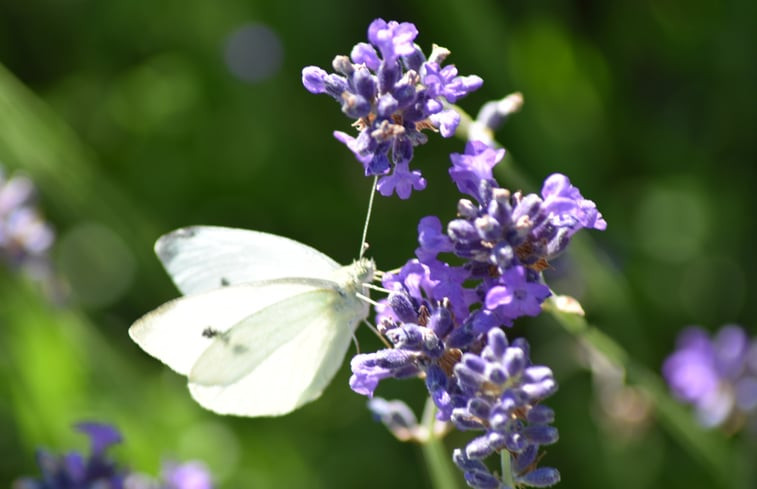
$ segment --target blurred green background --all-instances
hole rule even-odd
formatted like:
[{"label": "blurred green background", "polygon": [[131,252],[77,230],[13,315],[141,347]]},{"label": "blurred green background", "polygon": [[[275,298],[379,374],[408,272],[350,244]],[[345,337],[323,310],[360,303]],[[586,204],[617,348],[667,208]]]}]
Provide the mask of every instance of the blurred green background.
[{"label": "blurred green background", "polygon": [[[266,2],[258,0],[187,1],[0,0],[0,160],[8,170],[23,170],[38,183],[40,204],[59,235],[51,256],[67,291],[65,303],[52,304],[41,290],[6,269],[0,278],[0,486],[23,474],[37,474],[33,452],[38,445],[60,452],[86,445],[70,426],[83,418],[115,423],[127,439],[113,454],[133,469],[155,474],[162,459],[202,459],[211,467],[220,488],[341,488],[430,487],[419,448],[395,441],[365,410],[365,399],[349,391],[347,364],[321,400],[281,419],[235,419],[206,413],[189,399],[184,379],[142,352],[126,335],[133,320],[177,294],[151,250],[158,235],[186,224],[214,224],[258,229],[295,238],[347,264],[356,255],[370,184],[349,151],[331,137],[332,129],[350,131],[349,122],[330,97],[309,95],[300,84],[300,70],[311,63],[328,69],[334,54],[348,54],[374,17],[415,22],[420,32],[417,41],[428,54],[433,42],[449,48],[460,72],[484,77],[483,88],[459,104],[474,115],[483,102],[521,90],[526,105],[496,134],[522,178],[516,183],[532,192],[550,172],[562,171],[600,208],[609,224],[606,233],[586,233],[552,271],[554,288],[581,298],[590,322],[627,349],[644,390],[623,388],[618,376],[547,316],[517,324],[512,333],[530,337],[535,361],[553,366],[561,388],[552,401],[561,435],[542,463],[560,468],[563,488],[756,487],[742,469],[749,456],[744,437],[698,430],[685,410],[675,410],[654,378],[679,329],[694,322],[711,329],[729,321],[742,324],[754,334],[757,314],[753,217],[756,206],[757,52],[757,3],[750,1],[546,1]],[[413,254],[418,219],[429,214],[452,218],[458,195],[446,176],[449,152],[462,152],[463,141],[432,138],[414,157],[430,183],[409,201],[379,198],[368,237],[379,268],[394,269]],[[383,384],[379,395],[407,398],[420,411],[423,388],[418,380]],[[364,352],[379,347],[370,332],[357,332]],[[447,440],[450,451],[474,435],[458,433]],[[505,169],[497,175],[502,185],[517,185]]]}]

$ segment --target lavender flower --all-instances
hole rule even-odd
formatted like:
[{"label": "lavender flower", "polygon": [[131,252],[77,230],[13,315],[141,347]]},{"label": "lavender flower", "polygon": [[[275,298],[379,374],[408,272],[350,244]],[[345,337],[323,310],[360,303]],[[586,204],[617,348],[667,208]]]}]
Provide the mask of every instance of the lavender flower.
[{"label": "lavender flower", "polygon": [[71,452],[61,456],[56,456],[44,450],[38,451],[37,458],[42,474],[40,479],[25,478],[17,480],[13,485],[13,489],[85,489],[93,487],[101,487],[105,489],[120,489],[124,487],[124,480],[126,473],[107,457],[105,453],[109,447],[121,441],[121,434],[109,425],[93,423],[80,423],[75,427],[89,437],[91,447],[89,457],[85,457],[78,453]]},{"label": "lavender flower", "polygon": [[[473,334],[471,340],[496,325],[510,325],[517,317],[539,315],[541,303],[551,294],[543,283],[541,273],[552,259],[565,250],[573,234],[583,228],[606,229],[606,223],[592,201],[585,199],[563,174],[553,174],[545,180],[541,195],[514,193],[498,187],[491,170],[504,156],[504,150],[496,150],[476,141],[467,143],[465,154],[451,154],[453,165],[449,173],[460,190],[474,197],[478,204],[463,198],[458,203],[458,218],[448,223],[446,234],[442,233],[441,222],[433,216],[422,219],[419,225],[419,248],[415,251],[419,261],[430,270],[426,286],[429,298],[440,300],[447,296],[455,305],[454,312]],[[463,267],[452,267],[436,257],[451,253],[464,261]]]},{"label": "lavender flower", "polygon": [[[393,290],[382,312],[378,329],[392,342],[393,348],[355,356],[351,363],[353,374],[349,383],[356,392],[371,396],[380,381],[387,378],[425,377],[425,384],[431,398],[438,408],[437,419],[451,422],[460,430],[484,430],[484,435],[473,440],[464,450],[464,458],[477,461],[476,470],[469,470],[459,463],[471,487],[500,487],[489,483],[496,480],[479,460],[506,449],[516,463],[522,453],[529,454],[541,445],[556,442],[558,432],[550,426],[553,416],[551,410],[537,404],[557,390],[551,371],[546,367],[532,366],[528,357],[529,347],[521,338],[509,346],[503,330],[493,327],[482,337],[476,334],[476,325],[457,322],[453,305],[447,297],[436,300],[429,295],[440,283],[432,280],[430,267],[413,260],[395,276],[388,276],[383,284]],[[372,402],[372,408],[396,436],[410,438],[414,432],[414,419],[402,405]],[[525,477],[536,465],[528,463],[519,472]],[[461,301],[466,295],[461,286],[460,294],[449,294]],[[554,475],[550,480],[555,484],[559,479],[559,472],[550,468]],[[524,479],[518,482],[528,486],[528,481]]]},{"label": "lavender flower", "polygon": [[458,386],[468,399],[465,405],[453,408],[450,420],[461,429],[473,429],[485,432],[471,441],[456,455],[455,460],[470,485],[477,488],[496,487],[491,485],[491,481],[496,479],[483,464],[474,463],[503,450],[507,451],[512,459],[516,484],[525,486],[542,487],[554,485],[561,479],[556,469],[543,467],[536,469],[534,465],[540,446],[555,443],[558,438],[557,429],[549,425],[554,421],[554,412],[540,402],[555,392],[558,387],[548,367],[531,365],[528,356],[529,347],[522,338],[509,345],[503,330],[493,328],[488,332],[486,345],[480,354],[465,353],[453,369]]},{"label": "lavender flower", "polygon": [[29,178],[22,176],[14,176],[7,179],[0,167],[0,256],[10,265],[14,267],[34,266],[46,261],[46,253],[53,241],[54,237],[51,227],[43,220],[33,203],[34,191],[34,186]]},{"label": "lavender flower", "polygon": [[746,416],[753,416],[757,411],[757,339],[749,339],[743,328],[735,325],[727,325],[722,328],[711,338],[707,332],[697,327],[690,327],[681,332],[677,341],[677,349],[664,361],[663,374],[675,396],[681,400],[694,406],[697,418],[703,426],[710,427],[721,426],[730,421],[738,424]]},{"label": "lavender flower", "polygon": [[445,138],[453,135],[460,120],[459,114],[446,106],[480,87],[484,81],[476,75],[460,76],[453,65],[441,66],[450,51],[435,45],[428,59],[414,42],[418,32],[412,23],[375,19],[368,28],[368,43],[361,42],[353,47],[350,57],[337,55],[332,64],[335,73],[330,74],[315,66],[305,67],[302,72],[303,86],[312,93],[326,93],[339,102],[345,114],[354,120],[359,133],[356,138],[338,130],[334,133],[335,137],[349,148],[363,165],[366,175],[383,175],[378,184],[378,191],[386,197],[396,193],[401,199],[408,199],[413,190],[422,190],[427,184],[420,172],[409,168],[415,146],[426,143],[427,137],[421,130],[438,130]]},{"label": "lavender flower", "polygon": [[[379,381],[385,378],[425,377],[425,384],[431,398],[438,408],[437,419],[450,422],[459,429],[484,431],[482,435],[474,439],[453,458],[462,471],[468,484],[475,488],[501,487],[499,479],[489,472],[482,460],[505,449],[512,459],[516,483],[524,486],[545,487],[559,482],[559,472],[552,468],[536,468],[536,459],[540,446],[554,443],[558,437],[557,430],[550,425],[554,419],[553,411],[540,403],[556,391],[557,386],[549,367],[531,365],[527,341],[519,339],[509,345],[503,330],[493,327],[477,346],[462,349],[452,346],[460,340],[456,333],[463,330],[455,321],[447,300],[436,303],[426,300],[418,301],[406,293],[394,293],[388,301],[391,311],[384,316],[380,329],[392,343],[394,348],[355,356],[352,361],[351,388],[361,394],[372,395]],[[370,408],[399,439],[417,439],[418,428],[413,415],[403,403],[372,399]],[[410,275],[405,278],[406,284],[422,284],[427,278]]]},{"label": "lavender flower", "polygon": [[76,425],[77,429],[89,437],[91,446],[89,458],[73,451],[59,457],[42,450],[38,451],[37,458],[42,474],[40,478],[23,478],[14,482],[13,489],[193,489],[213,489],[210,474],[203,464],[194,461],[181,464],[171,462],[164,464],[161,480],[156,480],[143,474],[133,473],[119,466],[107,456],[106,452],[109,447],[122,441],[122,437],[118,430],[107,424],[84,422]]},{"label": "lavender flower", "polygon": [[[476,430],[484,432],[453,457],[469,485],[476,488],[500,488],[502,483],[480,460],[505,450],[511,458],[514,483],[521,486],[545,487],[559,482],[559,472],[552,468],[535,468],[540,447],[557,441],[557,430],[551,426],[555,413],[540,403],[557,389],[550,368],[530,364],[528,343],[520,338],[509,344],[502,327],[511,325],[518,317],[539,315],[543,301],[551,294],[540,275],[548,262],[564,250],[575,232],[583,228],[605,229],[606,224],[593,202],[586,200],[564,175],[554,174],[546,179],[540,195],[514,193],[498,187],[491,171],[505,153],[473,140],[462,154],[453,154],[450,174],[460,190],[477,200],[461,199],[458,204],[458,216],[444,228],[436,216],[425,217],[419,224],[417,258],[407,262],[397,273],[384,275],[383,284],[392,293],[379,305],[377,319],[379,330],[393,346],[374,353],[356,355],[352,360],[351,389],[371,397],[382,379],[421,377],[437,410],[437,420],[450,422],[460,430]],[[396,432],[399,420],[408,420],[403,411],[378,402],[381,419]],[[446,262],[448,255],[455,255],[455,265]]]}]

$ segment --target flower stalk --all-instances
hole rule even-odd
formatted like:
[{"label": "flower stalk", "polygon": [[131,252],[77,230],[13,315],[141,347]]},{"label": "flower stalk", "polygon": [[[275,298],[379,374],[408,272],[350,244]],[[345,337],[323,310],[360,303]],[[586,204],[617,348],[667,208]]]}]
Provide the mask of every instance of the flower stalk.
[{"label": "flower stalk", "polygon": [[459,474],[451,463],[449,452],[444,445],[443,440],[443,434],[436,429],[436,418],[437,408],[430,397],[425,404],[422,420],[422,425],[425,429],[427,436],[420,443],[423,456],[429,475],[433,489],[459,489]]}]

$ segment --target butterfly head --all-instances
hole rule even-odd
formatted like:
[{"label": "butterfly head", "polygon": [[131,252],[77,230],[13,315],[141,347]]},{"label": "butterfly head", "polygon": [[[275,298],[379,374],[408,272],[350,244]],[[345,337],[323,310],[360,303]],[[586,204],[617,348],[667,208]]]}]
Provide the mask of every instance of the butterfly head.
[{"label": "butterfly head", "polygon": [[351,269],[352,267],[353,280],[357,283],[362,284],[372,282],[376,268],[375,263],[373,259],[361,258],[352,263]]}]

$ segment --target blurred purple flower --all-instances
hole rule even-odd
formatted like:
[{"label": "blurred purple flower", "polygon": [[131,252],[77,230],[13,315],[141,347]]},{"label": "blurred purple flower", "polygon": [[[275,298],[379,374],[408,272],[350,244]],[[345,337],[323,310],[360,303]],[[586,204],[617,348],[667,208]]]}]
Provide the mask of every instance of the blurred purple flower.
[{"label": "blurred purple flower", "polygon": [[116,428],[110,425],[106,424],[91,422],[81,422],[74,426],[80,431],[90,437],[91,453],[98,456],[103,455],[106,450],[112,445],[119,443],[123,440],[122,436]]},{"label": "blurred purple flower", "polygon": [[130,472],[119,466],[107,456],[107,450],[113,445],[122,442],[122,436],[116,428],[107,424],[91,422],[83,422],[76,425],[76,429],[88,436],[90,441],[90,453],[88,457],[76,452],[70,452],[64,455],[56,456],[44,450],[38,451],[37,459],[42,475],[38,478],[27,477],[15,480],[12,489],[213,489],[210,473],[203,464],[195,461],[179,464],[172,462],[164,464],[160,482],[143,474]]},{"label": "blurred purple flower", "polygon": [[211,474],[203,463],[196,461],[192,461],[181,464],[170,462],[164,464],[162,470],[162,478],[164,482],[163,489],[213,489]]},{"label": "blurred purple flower", "polygon": [[757,409],[757,340],[749,339],[744,329],[735,325],[725,325],[711,338],[707,332],[698,327],[690,327],[681,332],[678,338],[676,350],[665,361],[662,368],[663,373],[674,395],[681,400],[694,406],[697,417],[701,424],[707,427],[721,426],[734,416],[743,415],[754,415]]},{"label": "blurred purple flower", "polygon": [[13,489],[88,489],[92,488],[113,489],[123,489],[126,471],[118,467],[105,453],[110,446],[121,441],[120,433],[113,426],[97,423],[87,422],[76,425],[77,429],[87,435],[90,440],[91,452],[88,458],[78,453],[72,452],[60,456],[56,456],[44,450],[38,450],[37,459],[42,474],[39,479],[23,478],[14,482]]},{"label": "blurred purple flower", "polygon": [[34,185],[28,177],[15,175],[7,179],[0,167],[0,254],[11,266],[22,267],[38,261],[46,261],[46,253],[53,241],[54,235],[51,228],[43,219],[34,205]]}]

